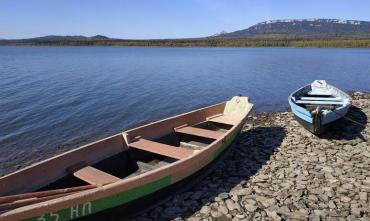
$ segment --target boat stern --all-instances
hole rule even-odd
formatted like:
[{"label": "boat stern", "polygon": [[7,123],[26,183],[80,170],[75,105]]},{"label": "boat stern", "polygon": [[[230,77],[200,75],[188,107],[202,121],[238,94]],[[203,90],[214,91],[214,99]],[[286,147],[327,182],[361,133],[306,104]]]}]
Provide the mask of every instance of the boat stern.
[{"label": "boat stern", "polygon": [[230,115],[244,117],[242,118],[246,117],[251,110],[253,106],[253,104],[249,102],[249,98],[248,97],[238,96],[234,96],[231,100],[227,101],[225,106],[223,114],[226,115]]}]

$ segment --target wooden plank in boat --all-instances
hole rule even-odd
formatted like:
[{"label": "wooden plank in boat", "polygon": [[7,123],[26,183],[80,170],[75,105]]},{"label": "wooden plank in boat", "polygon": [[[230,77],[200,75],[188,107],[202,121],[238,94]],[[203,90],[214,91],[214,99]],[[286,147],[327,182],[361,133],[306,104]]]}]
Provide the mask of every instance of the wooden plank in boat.
[{"label": "wooden plank in boat", "polygon": [[337,101],[310,101],[299,100],[295,101],[295,103],[300,104],[317,104],[317,105],[321,104],[325,104],[329,105],[331,104],[335,105],[339,105],[343,104],[343,102]]},{"label": "wooden plank in boat", "polygon": [[231,125],[237,125],[239,123],[239,119],[233,116],[221,115],[222,116],[213,117],[206,119],[209,121],[219,123]]},{"label": "wooden plank in boat", "polygon": [[129,144],[129,147],[138,149],[158,154],[166,156],[177,159],[182,159],[187,157],[193,154],[193,151],[188,149],[169,145],[164,144],[148,140],[143,139],[139,139],[138,141],[133,142]]},{"label": "wooden plank in boat", "polygon": [[88,183],[95,185],[104,185],[115,182],[122,180],[119,178],[102,171],[90,166],[87,166],[73,173],[74,176]]},{"label": "wooden plank in boat", "polygon": [[343,98],[337,97],[333,97],[329,98],[325,97],[302,97],[299,99],[303,100],[307,100],[320,101],[341,101],[342,99]]},{"label": "wooden plank in boat", "polygon": [[309,91],[308,94],[310,95],[325,96],[331,96],[332,94],[332,92],[328,91],[318,91],[320,92],[316,91]]},{"label": "wooden plank in boat", "polygon": [[176,132],[193,135],[208,138],[213,139],[217,139],[224,135],[224,133],[219,131],[215,131],[198,128],[189,126],[185,127],[184,127],[177,129],[176,128]]}]

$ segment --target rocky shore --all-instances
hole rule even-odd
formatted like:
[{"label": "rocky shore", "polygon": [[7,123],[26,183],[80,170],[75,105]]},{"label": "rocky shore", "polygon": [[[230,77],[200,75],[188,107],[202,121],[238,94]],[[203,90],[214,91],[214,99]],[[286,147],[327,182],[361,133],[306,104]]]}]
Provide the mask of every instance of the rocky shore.
[{"label": "rocky shore", "polygon": [[[206,220],[317,220],[370,220],[370,128],[369,124],[364,127],[344,119],[338,122],[332,130],[320,137],[315,136],[304,129],[294,120],[291,112],[282,112],[278,113],[258,113],[250,118],[239,137],[234,148],[227,156],[207,177],[187,191],[172,197],[169,201],[131,219],[134,220],[187,220],[191,221]],[[347,116],[362,124],[366,124],[370,115],[370,94],[355,92],[353,96],[353,106]]]}]

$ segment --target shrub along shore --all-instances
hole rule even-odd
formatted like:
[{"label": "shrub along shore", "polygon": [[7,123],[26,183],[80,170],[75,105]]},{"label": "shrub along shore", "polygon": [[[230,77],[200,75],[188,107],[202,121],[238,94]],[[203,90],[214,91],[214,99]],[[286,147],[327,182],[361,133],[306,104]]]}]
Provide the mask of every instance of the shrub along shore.
[{"label": "shrub along shore", "polygon": [[340,120],[332,130],[320,137],[315,136],[304,129],[294,120],[291,112],[267,113],[257,113],[249,119],[232,150],[207,177],[187,191],[172,197],[169,201],[133,218],[133,220],[188,220],[192,221],[207,220],[272,220],[276,221],[285,220],[370,220],[370,125],[366,124],[370,117],[370,94],[362,93],[353,93],[353,105],[347,116],[367,126],[364,128],[345,119]]}]

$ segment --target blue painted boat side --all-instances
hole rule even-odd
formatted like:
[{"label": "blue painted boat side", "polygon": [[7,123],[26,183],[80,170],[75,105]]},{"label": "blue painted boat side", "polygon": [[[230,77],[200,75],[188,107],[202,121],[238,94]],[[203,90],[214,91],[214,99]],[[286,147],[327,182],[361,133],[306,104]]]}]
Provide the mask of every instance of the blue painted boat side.
[{"label": "blue painted boat side", "polygon": [[293,113],[298,117],[304,120],[309,123],[312,123],[313,121],[313,120],[310,113],[305,109],[297,105],[290,100],[292,99],[289,99],[289,103],[291,107]]}]

